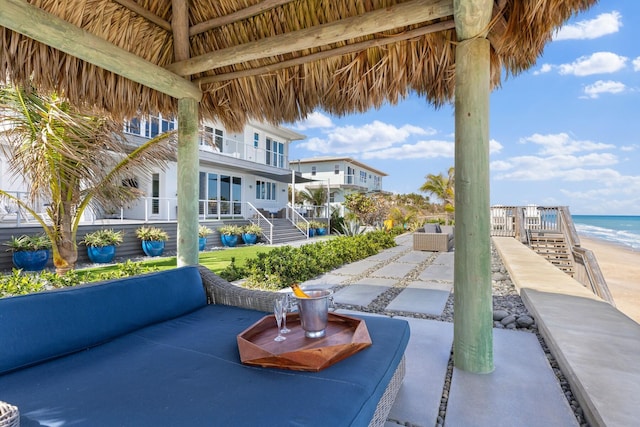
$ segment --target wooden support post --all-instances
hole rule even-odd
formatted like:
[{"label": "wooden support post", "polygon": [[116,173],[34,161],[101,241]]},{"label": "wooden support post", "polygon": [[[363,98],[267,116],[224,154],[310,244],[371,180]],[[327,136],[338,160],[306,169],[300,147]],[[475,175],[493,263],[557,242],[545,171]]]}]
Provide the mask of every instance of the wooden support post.
[{"label": "wooden support post", "polygon": [[455,245],[454,280],[454,366],[463,370],[476,373],[488,373],[494,371],[493,356],[493,323],[490,240],[489,171],[489,105],[490,83],[490,42],[482,35],[490,17],[492,1],[476,0],[459,0],[453,4],[456,11],[456,31],[461,40],[456,47],[455,132]]},{"label": "wooden support post", "polygon": [[198,265],[198,199],[199,161],[198,138],[198,101],[191,98],[184,98],[178,100],[178,153],[177,157],[178,187],[177,261],[177,266]]}]

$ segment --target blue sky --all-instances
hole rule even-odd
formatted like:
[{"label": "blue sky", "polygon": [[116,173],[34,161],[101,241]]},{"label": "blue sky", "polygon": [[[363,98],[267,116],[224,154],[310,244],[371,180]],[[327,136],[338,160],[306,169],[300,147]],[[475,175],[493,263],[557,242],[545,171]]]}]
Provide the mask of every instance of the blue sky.
[{"label": "blue sky", "polygon": [[[491,203],[509,205],[567,205],[573,214],[640,215],[640,44],[640,1],[602,1],[587,12],[576,16],[559,31],[531,69],[517,76],[504,78],[502,86],[492,92],[490,129],[491,149]],[[290,159],[335,155],[352,157],[388,174],[383,180],[383,189],[397,193],[417,192],[429,173],[445,173],[454,162],[454,124],[453,109],[450,105],[436,110],[422,98],[412,95],[398,104],[360,114],[336,117],[319,110],[291,127],[308,137],[290,147]]]}]

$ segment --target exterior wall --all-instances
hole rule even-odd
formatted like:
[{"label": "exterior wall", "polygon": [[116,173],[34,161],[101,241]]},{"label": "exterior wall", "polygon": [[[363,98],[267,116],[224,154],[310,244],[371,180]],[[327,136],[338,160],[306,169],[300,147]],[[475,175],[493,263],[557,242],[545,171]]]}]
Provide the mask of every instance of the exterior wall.
[{"label": "exterior wall", "polygon": [[[246,202],[251,203],[257,208],[276,213],[288,203],[288,182],[280,182],[275,178],[268,178],[263,176],[283,177],[287,178],[291,176],[288,159],[289,144],[294,141],[305,137],[287,129],[266,124],[250,123],[240,133],[229,133],[217,123],[205,123],[211,133],[203,132],[201,137],[199,173],[233,177],[240,181],[238,197],[233,198],[241,201],[242,206],[230,209],[226,215],[222,213],[224,203],[220,200],[212,204],[208,199],[208,189],[201,186],[200,208],[203,219],[243,218],[247,209]],[[172,221],[177,219],[177,162],[170,162],[164,170],[156,170],[158,180],[157,193],[154,195],[152,175],[131,177],[143,194],[142,198],[126,206],[113,206],[100,212],[87,209],[84,220],[89,221],[102,218],[120,218],[147,221]],[[124,130],[130,142],[135,145],[142,144],[159,132],[178,128],[176,122],[159,117],[142,119],[125,123]],[[8,176],[6,159],[0,153],[0,188],[6,191],[26,191],[27,185],[21,182],[15,182]],[[220,215],[207,215],[207,210],[215,205],[220,205]],[[269,192],[259,193],[265,195],[265,199],[256,197],[258,190],[266,187],[268,183]],[[253,138],[257,132],[258,138]]]}]

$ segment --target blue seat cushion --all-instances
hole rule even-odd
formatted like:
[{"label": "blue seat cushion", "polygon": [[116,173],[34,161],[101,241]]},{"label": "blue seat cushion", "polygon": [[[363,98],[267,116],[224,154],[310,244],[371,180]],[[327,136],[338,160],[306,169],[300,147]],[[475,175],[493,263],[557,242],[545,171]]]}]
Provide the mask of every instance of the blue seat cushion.
[{"label": "blue seat cushion", "polygon": [[141,329],[99,346],[42,364],[0,376],[0,398],[19,407],[23,426],[55,424],[85,426],[205,426],[222,425],[245,426],[367,426],[374,413],[376,406],[403,356],[409,337],[409,327],[407,321],[378,317],[365,317],[373,345],[319,372],[302,372],[242,365],[239,358],[236,336],[266,313],[220,305],[210,305],[184,316]]},{"label": "blue seat cushion", "polygon": [[206,305],[206,296],[197,267],[183,267],[144,275],[53,291],[0,299],[0,374],[88,348],[143,327],[191,312]]}]

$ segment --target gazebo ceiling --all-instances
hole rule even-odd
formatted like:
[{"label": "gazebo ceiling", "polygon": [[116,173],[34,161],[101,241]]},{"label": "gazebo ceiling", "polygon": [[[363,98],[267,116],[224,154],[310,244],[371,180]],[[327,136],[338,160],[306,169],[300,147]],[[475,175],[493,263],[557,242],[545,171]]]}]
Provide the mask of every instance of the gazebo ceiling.
[{"label": "gazebo ceiling", "polygon": [[[178,97],[201,97],[200,116],[218,120],[230,129],[240,129],[250,117],[275,123],[296,121],[319,107],[339,115],[381,106],[385,101],[395,103],[413,90],[438,107],[453,97],[456,38],[452,0],[138,0],[0,0],[0,78],[20,84],[31,80],[37,86],[65,93],[74,103],[86,102],[111,111],[117,117],[132,117],[142,110],[175,116]],[[532,66],[555,30],[573,14],[592,6],[597,0],[497,0],[493,2],[492,21],[487,35],[491,43],[492,85],[499,86],[502,70],[513,75]]]}]

